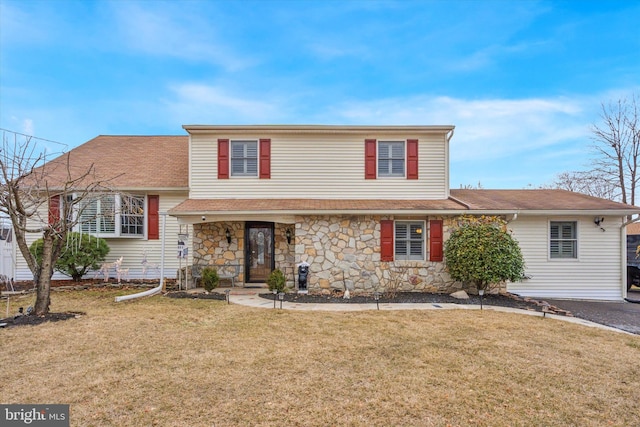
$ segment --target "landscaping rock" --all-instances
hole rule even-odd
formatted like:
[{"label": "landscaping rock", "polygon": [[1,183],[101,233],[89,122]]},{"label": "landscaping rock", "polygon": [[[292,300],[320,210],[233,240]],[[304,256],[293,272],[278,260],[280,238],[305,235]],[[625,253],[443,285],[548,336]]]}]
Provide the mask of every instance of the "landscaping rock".
[{"label": "landscaping rock", "polygon": [[451,297],[458,299],[464,300],[468,300],[469,299],[469,295],[463,290],[461,290],[450,294]]}]

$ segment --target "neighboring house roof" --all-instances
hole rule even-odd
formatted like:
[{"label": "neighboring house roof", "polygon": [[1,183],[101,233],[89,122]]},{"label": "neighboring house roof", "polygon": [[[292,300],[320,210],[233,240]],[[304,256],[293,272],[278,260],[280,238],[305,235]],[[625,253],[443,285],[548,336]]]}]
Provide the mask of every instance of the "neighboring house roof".
[{"label": "neighboring house roof", "polygon": [[636,223],[629,224],[627,227],[627,235],[640,235],[640,222],[636,222]]},{"label": "neighboring house roof", "polygon": [[127,189],[188,189],[188,176],[189,136],[119,136],[101,135],[77,147],[46,164],[47,178],[50,184],[63,183],[67,180],[67,157],[73,166],[72,172],[85,173],[93,164],[97,178],[109,180],[108,185],[116,188]]}]

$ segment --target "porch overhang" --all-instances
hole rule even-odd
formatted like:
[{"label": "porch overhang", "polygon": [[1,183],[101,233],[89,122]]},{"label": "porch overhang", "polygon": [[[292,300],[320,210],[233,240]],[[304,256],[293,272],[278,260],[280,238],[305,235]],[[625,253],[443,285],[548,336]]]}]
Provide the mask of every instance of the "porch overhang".
[{"label": "porch overhang", "polygon": [[188,199],[170,210],[168,214],[175,217],[182,223],[192,224],[206,222],[231,221],[268,221],[295,224],[295,216],[300,215],[405,215],[409,216],[418,215],[457,215],[469,211],[458,202],[451,199],[427,200],[381,200],[359,199],[346,200],[342,199]]}]

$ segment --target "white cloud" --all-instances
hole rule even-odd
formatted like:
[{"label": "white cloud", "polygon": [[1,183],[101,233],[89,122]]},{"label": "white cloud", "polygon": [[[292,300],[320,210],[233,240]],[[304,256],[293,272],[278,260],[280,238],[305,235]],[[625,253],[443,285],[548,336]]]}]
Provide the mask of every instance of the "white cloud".
[{"label": "white cloud", "polygon": [[29,135],[33,135],[35,134],[33,120],[31,119],[24,119],[22,122],[22,130],[24,134]]},{"label": "white cloud", "polygon": [[[125,42],[125,47],[147,54],[177,58],[197,62],[206,62],[221,66],[229,71],[236,71],[254,65],[256,61],[250,58],[244,57],[234,52],[220,34],[215,33],[218,26],[200,16],[194,11],[181,10],[189,4],[183,2],[173,3],[162,3],[168,7],[156,7],[152,8],[142,7],[146,3],[118,2],[114,8],[115,18]],[[158,6],[159,2],[152,5]]]},{"label": "white cloud", "polygon": [[520,152],[540,149],[569,141],[587,137],[589,123],[593,121],[593,113],[585,109],[584,99],[574,98],[540,98],[513,100],[499,99],[470,100],[457,98],[417,96],[408,98],[379,100],[370,102],[352,102],[337,110],[351,123],[456,125],[455,135],[452,141],[452,160],[501,158]]},{"label": "white cloud", "polygon": [[243,123],[267,123],[272,122],[282,115],[277,102],[273,101],[269,102],[259,100],[258,96],[232,94],[221,87],[202,84],[187,83],[174,86],[169,89],[175,94],[175,99],[166,101],[168,107],[172,116],[181,118],[183,124]]},{"label": "white cloud", "polygon": [[0,24],[2,41],[3,45],[23,45],[43,43],[50,41],[51,35],[51,22],[58,18],[53,12],[47,8],[32,10],[28,10],[24,8],[15,7],[18,3],[13,4],[9,2],[0,1]]}]

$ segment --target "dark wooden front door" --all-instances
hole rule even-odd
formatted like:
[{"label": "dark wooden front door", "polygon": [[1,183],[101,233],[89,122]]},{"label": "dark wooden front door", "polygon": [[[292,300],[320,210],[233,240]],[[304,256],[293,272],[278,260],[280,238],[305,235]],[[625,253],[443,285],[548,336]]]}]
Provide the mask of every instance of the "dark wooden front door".
[{"label": "dark wooden front door", "polygon": [[274,253],[274,223],[252,222],[246,222],[246,243],[245,270],[248,283],[264,283],[275,266]]}]

